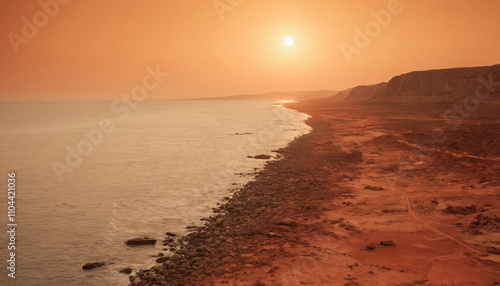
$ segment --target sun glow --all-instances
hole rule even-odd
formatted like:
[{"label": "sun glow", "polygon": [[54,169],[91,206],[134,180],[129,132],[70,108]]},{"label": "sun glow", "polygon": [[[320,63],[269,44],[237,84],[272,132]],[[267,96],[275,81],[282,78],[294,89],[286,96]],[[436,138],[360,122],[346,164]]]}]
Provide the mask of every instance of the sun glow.
[{"label": "sun glow", "polygon": [[290,36],[288,36],[284,38],[284,43],[285,45],[290,47],[291,46],[294,44],[294,39]]}]

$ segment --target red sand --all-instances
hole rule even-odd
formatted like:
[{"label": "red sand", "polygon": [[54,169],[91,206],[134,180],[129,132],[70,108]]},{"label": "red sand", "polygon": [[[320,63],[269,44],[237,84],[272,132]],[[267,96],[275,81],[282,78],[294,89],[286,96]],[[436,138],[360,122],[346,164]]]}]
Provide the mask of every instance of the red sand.
[{"label": "red sand", "polygon": [[[345,106],[327,108],[310,103],[289,105],[313,116],[309,123],[315,131],[299,146],[312,152],[305,164],[311,164],[309,174],[321,174],[321,189],[339,196],[321,200],[322,212],[302,216],[290,211],[291,217],[311,227],[292,234],[291,242],[284,241],[265,247],[279,249],[279,254],[269,256],[261,255],[259,247],[251,244],[253,249],[247,257],[269,263],[267,267],[249,267],[239,273],[228,273],[206,285],[473,285],[496,285],[500,280],[500,256],[488,252],[488,247],[500,248],[500,218],[499,202],[500,198],[500,122],[499,105],[483,106],[462,123],[458,130],[453,130],[441,117],[447,105],[438,107],[366,106]],[[447,130],[448,139],[423,153],[415,143],[431,138],[434,128]],[[342,151],[348,153],[354,150],[362,151],[363,163],[337,163]],[[473,213],[454,211],[449,206],[469,207],[475,205]],[[485,225],[473,227],[478,215],[490,218]],[[396,246],[380,246],[382,240],[393,240]],[[318,195],[304,188],[311,200]],[[366,189],[366,185],[383,189],[377,191]],[[306,176],[295,178],[302,181],[314,179]],[[325,164],[324,159],[332,159],[332,164]]]},{"label": "red sand", "polygon": [[[166,277],[170,285],[474,285],[497,285],[500,281],[500,191],[500,117],[498,104],[484,104],[455,128],[443,120],[442,114],[450,105],[435,106],[327,105],[318,101],[289,105],[313,116],[308,122],[314,130],[281,150],[282,160],[270,162],[255,180],[238,192],[210,218],[205,228],[188,235],[178,262],[167,261],[152,270],[150,280]],[[441,128],[443,133],[432,131]]]}]

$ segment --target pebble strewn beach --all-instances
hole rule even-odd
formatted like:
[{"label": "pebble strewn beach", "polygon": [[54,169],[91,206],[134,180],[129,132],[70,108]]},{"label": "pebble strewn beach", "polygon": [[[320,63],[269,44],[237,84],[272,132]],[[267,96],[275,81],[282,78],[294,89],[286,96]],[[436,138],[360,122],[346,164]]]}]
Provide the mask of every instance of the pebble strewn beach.
[{"label": "pebble strewn beach", "polygon": [[[314,129],[278,151],[278,160],[271,160],[252,182],[248,183],[231,198],[227,197],[202,228],[193,228],[187,236],[166,235],[163,241],[165,251],[157,255],[157,266],[136,272],[130,277],[131,285],[394,285],[424,285],[447,285],[445,281],[462,281],[465,286],[474,283],[493,286],[499,276],[498,247],[486,242],[474,244],[473,236],[493,238],[498,232],[497,208],[498,196],[494,186],[498,179],[499,163],[486,158],[473,160],[476,168],[463,168],[470,158],[458,158],[445,152],[451,149],[455,141],[449,140],[423,163],[413,162],[414,169],[397,180],[388,180],[387,176],[394,173],[402,162],[397,158],[406,158],[414,152],[412,141],[440,123],[439,109],[422,109],[418,119],[407,117],[409,110],[417,112],[415,107],[402,108],[380,107],[375,108],[344,106],[320,109],[311,102],[291,106],[313,116],[308,122]],[[473,135],[479,126],[495,117],[495,106],[484,106],[481,112],[483,118],[473,119],[460,131]],[[471,144],[463,147],[473,155],[478,149]],[[450,213],[450,209],[477,210],[464,213]],[[495,134],[490,133],[491,141],[499,140]],[[474,202],[475,208],[467,207]],[[482,231],[473,233],[479,227]]]}]

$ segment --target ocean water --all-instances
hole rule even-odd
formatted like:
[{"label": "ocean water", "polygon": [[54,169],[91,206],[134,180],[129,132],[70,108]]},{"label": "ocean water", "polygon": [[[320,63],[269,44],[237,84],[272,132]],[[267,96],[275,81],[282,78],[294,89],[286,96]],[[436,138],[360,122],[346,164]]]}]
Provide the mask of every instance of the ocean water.
[{"label": "ocean water", "polygon": [[[249,175],[241,176],[263,167],[266,161],[246,158],[250,155],[266,154],[276,155],[271,151],[285,146],[296,137],[309,132],[310,128],[303,122],[309,116],[286,108],[274,101],[155,101],[141,102],[134,106],[109,102],[68,102],[49,101],[45,102],[0,102],[0,178],[3,182],[4,190],[0,205],[2,226],[0,252],[1,261],[0,285],[128,285],[128,275],[117,273],[120,269],[131,267],[135,270],[155,265],[152,255],[162,252],[163,245],[132,247],[125,245],[126,239],[147,236],[162,240],[166,231],[183,234],[187,225],[202,225],[200,218],[208,216],[224,196],[230,195],[235,189],[253,178]],[[10,172],[16,173],[16,219],[15,279],[8,277],[9,242],[7,208],[7,179]],[[86,262],[104,261],[106,266],[88,271],[80,269]]]}]

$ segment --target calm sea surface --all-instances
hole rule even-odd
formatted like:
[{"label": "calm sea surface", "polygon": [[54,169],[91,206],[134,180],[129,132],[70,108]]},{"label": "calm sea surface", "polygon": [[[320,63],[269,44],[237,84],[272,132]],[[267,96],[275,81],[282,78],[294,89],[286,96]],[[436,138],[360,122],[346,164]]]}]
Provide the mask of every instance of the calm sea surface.
[{"label": "calm sea surface", "polygon": [[[163,245],[134,247],[125,246],[124,240],[147,235],[162,240],[166,231],[184,233],[187,225],[202,225],[200,218],[208,216],[221,198],[231,194],[231,190],[252,179],[238,174],[254,172],[255,168],[262,168],[265,160],[248,159],[247,155],[276,154],[270,151],[284,146],[296,137],[309,132],[310,128],[304,124],[307,115],[287,109],[273,101],[160,101],[140,102],[133,108],[124,104],[114,105],[110,102],[0,102],[0,176],[4,190],[0,200],[0,209],[2,226],[0,252],[1,260],[0,285],[128,285],[128,275],[117,273],[120,269],[131,267],[135,270],[154,265],[153,255],[161,251]],[[16,172],[16,279],[9,278],[7,269],[9,256],[7,226],[7,179],[10,172]],[[104,260],[107,266],[89,271],[80,269],[84,263]]]}]

